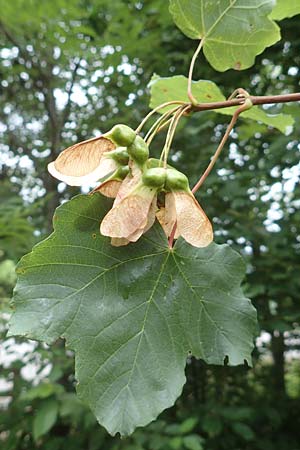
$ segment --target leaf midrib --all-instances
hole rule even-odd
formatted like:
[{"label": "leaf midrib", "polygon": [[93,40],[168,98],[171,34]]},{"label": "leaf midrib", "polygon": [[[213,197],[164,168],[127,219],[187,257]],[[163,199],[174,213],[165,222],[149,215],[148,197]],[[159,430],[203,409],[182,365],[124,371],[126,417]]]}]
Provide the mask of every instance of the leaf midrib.
[{"label": "leaf midrib", "polygon": [[[115,323],[115,321],[119,320],[137,309],[142,306],[146,303],[150,303],[150,302],[157,287],[165,266],[169,256],[170,251],[169,253],[168,251],[167,256],[165,261],[162,265],[162,269],[157,280],[155,285],[152,291],[151,292],[149,300],[146,301],[140,304],[135,306],[134,308],[129,311],[127,311],[124,315],[117,318],[112,322],[111,322],[101,330],[99,332],[96,336],[93,336],[93,338],[97,338],[104,330],[108,328]],[[89,377],[94,378],[95,376],[101,368],[102,367],[106,364],[108,360],[112,357],[125,345],[132,339],[136,337],[142,330],[139,331],[139,332],[129,338],[129,340],[122,344],[122,346],[116,349],[116,351],[112,354],[103,362],[101,366],[96,369],[95,373],[94,373]],[[166,252],[162,252],[157,254],[147,255],[152,257],[155,256],[165,253]],[[149,305],[148,306],[145,315],[148,313]],[[145,322],[145,317],[144,315],[144,320],[143,325]]]},{"label": "leaf midrib", "polygon": [[[113,402],[114,404],[124,390],[127,389],[131,392],[130,386],[132,379],[133,374],[137,366],[137,361],[143,336],[145,335],[144,333],[148,315],[150,307],[152,303],[153,298],[168,261],[171,252],[166,249],[165,252],[158,253],[161,254],[166,252],[166,257],[161,266],[161,269],[158,276],[149,298],[146,302],[138,305],[130,311],[127,312],[124,316],[129,314],[146,303],[148,303],[145,313],[141,329],[136,333],[128,340],[115,350],[96,370],[89,378],[93,379],[96,375],[113,356],[123,347],[131,340],[140,335],[139,341],[137,345],[136,351],[131,369],[126,372],[126,374],[129,373],[129,378],[127,382],[118,393],[116,397],[114,398]],[[107,388],[100,396],[97,400],[97,402],[101,401],[107,392]],[[125,406],[123,409],[121,423],[124,423],[124,415],[126,411]],[[105,329],[112,325],[115,321],[109,324]],[[103,329],[97,334],[99,335],[105,330]],[[150,256],[156,256],[157,254],[153,254]],[[116,320],[120,320],[119,316]],[[125,374],[122,374],[123,377]]]},{"label": "leaf midrib", "polygon": [[[203,35],[203,41],[207,39],[213,30],[219,23],[231,8],[233,8],[236,3],[237,0],[233,0],[231,4],[225,9],[217,19],[215,22],[207,32],[207,33]],[[202,6],[203,4],[203,0],[202,1]],[[204,19],[204,16],[203,17]]]},{"label": "leaf midrib", "polygon": [[[144,333],[145,328],[150,307],[153,299],[154,294],[158,286],[168,260],[171,252],[169,251],[168,250],[165,260],[162,264],[160,272],[155,284],[151,292],[151,294],[148,301],[148,305],[146,309],[143,322],[139,340],[137,347],[135,356],[129,378],[127,383],[120,391],[118,395],[114,400],[115,401],[123,390],[127,388],[129,391],[130,389],[130,385],[134,371],[136,367],[136,364],[142,340]],[[122,418],[122,424],[124,420],[124,416],[125,408],[123,409]]]}]

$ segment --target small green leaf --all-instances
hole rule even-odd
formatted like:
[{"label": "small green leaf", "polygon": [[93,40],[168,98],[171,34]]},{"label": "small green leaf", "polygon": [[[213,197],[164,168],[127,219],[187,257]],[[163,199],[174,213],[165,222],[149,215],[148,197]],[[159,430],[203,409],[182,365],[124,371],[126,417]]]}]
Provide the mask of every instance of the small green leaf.
[{"label": "small green leaf", "polygon": [[60,403],[59,413],[60,417],[70,417],[72,422],[72,423],[77,424],[81,418],[82,418],[83,414],[87,412],[85,405],[81,402],[75,394],[76,393],[67,392],[69,393],[64,393],[64,395],[60,397]]},{"label": "small green leaf", "polygon": [[220,434],[223,428],[223,424],[219,417],[214,416],[210,415],[207,415],[202,422],[202,426],[204,431],[207,432],[210,437],[214,437]]},{"label": "small green leaf", "polygon": [[47,382],[43,382],[38,385],[24,392],[20,395],[20,399],[24,401],[31,401],[37,398],[45,398],[49,397],[54,394],[63,392],[63,388],[61,385]]},{"label": "small green leaf", "polygon": [[46,434],[52,427],[55,423],[57,419],[58,411],[58,404],[56,400],[52,399],[48,399],[42,403],[42,405],[37,411],[34,418],[33,423],[33,435],[35,442],[42,436]]},{"label": "small green leaf", "polygon": [[180,424],[179,429],[179,433],[182,434],[190,433],[194,429],[198,422],[198,418],[196,417],[190,417]]},{"label": "small green leaf", "polygon": [[256,325],[256,313],[249,300],[244,297],[240,285],[245,269],[242,258],[228,246],[212,244],[204,249],[192,247],[179,238],[172,252],[161,229],[158,224],[136,243],[122,248],[112,247],[108,238],[99,235],[99,223],[112,203],[99,194],[77,196],[57,209],[54,219],[55,231],[50,237],[35,247],[32,252],[23,258],[17,269],[19,279],[15,292],[14,301],[16,310],[11,319],[10,335],[21,335],[51,343],[61,336],[75,353],[75,365],[79,397],[88,403],[99,421],[112,435],[119,431],[123,436],[132,433],[135,427],[145,425],[156,418],[162,410],[171,406],[180,394],[185,381],[184,369],[189,351],[196,357],[212,364],[223,364],[226,356],[232,365],[243,364],[245,360],[250,364]]},{"label": "small green leaf", "polygon": [[[187,78],[181,75],[177,76],[161,78],[154,74],[149,85],[151,92],[150,106],[152,109],[165,102],[173,100],[177,100],[189,102],[187,94]],[[288,134],[291,130],[294,123],[293,117],[289,115],[281,114],[274,115],[268,114],[261,108],[257,106],[253,106],[252,108],[242,113],[241,117],[253,120],[264,124],[276,128],[283,133]],[[225,101],[226,99],[217,85],[211,81],[205,80],[194,81],[192,85],[193,94],[199,103],[205,103]],[[237,107],[215,109],[216,113],[232,116]],[[173,105],[159,111],[162,113],[173,107]]]},{"label": "small green leaf", "polygon": [[170,424],[165,426],[164,428],[165,434],[169,435],[176,436],[180,434],[181,434],[179,430],[180,425],[177,423],[172,423]]},{"label": "small green leaf", "polygon": [[63,371],[62,368],[57,365],[54,365],[50,373],[47,377],[50,382],[55,382],[60,379],[63,375]]},{"label": "small green leaf", "polygon": [[250,67],[254,64],[255,57],[280,39],[280,31],[278,27],[268,16],[271,12],[275,2],[274,0],[267,0],[263,2],[259,0],[222,0],[215,1],[206,0],[170,0],[170,11],[176,24],[189,38],[203,40],[203,50],[207,59],[216,70],[223,71],[232,68],[240,70]]},{"label": "small green leaf", "polygon": [[252,419],[255,418],[256,414],[255,408],[251,407],[239,407],[237,405],[230,407],[222,408],[220,412],[225,419],[231,421],[231,422],[235,422]]},{"label": "small green leaf", "polygon": [[277,0],[276,5],[271,13],[269,17],[274,20],[278,21],[282,20],[286,18],[290,18],[296,15],[300,14],[300,2],[297,0]]},{"label": "small green leaf", "polygon": [[184,447],[188,450],[203,450],[203,444],[202,446],[203,440],[204,439],[195,434],[191,434],[193,435],[190,435],[183,437],[183,441]]},{"label": "small green leaf", "polygon": [[232,424],[232,427],[236,434],[237,434],[247,441],[250,441],[255,439],[255,435],[251,428],[246,424],[237,422]]},{"label": "small green leaf", "polygon": [[169,441],[169,445],[172,450],[181,450],[182,448],[182,438],[178,436],[177,437],[171,438]]}]

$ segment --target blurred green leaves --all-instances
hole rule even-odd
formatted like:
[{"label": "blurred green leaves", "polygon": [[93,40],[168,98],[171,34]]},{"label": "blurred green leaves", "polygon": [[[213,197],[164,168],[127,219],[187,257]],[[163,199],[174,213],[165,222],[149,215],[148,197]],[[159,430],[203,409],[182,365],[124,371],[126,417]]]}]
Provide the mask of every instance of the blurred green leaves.
[{"label": "blurred green leaves", "polygon": [[55,423],[57,419],[58,411],[58,402],[54,399],[50,399],[43,402],[43,403],[39,409],[36,413],[33,422],[33,436],[35,441],[38,441],[38,439],[49,431]]},{"label": "blurred green leaves", "polygon": [[34,242],[34,225],[30,221],[29,215],[35,213],[38,209],[38,204],[25,207],[20,196],[13,192],[12,187],[8,182],[6,183],[2,182],[0,186],[0,200],[1,204],[0,221],[0,260],[5,257],[16,260],[23,254],[30,249]]}]

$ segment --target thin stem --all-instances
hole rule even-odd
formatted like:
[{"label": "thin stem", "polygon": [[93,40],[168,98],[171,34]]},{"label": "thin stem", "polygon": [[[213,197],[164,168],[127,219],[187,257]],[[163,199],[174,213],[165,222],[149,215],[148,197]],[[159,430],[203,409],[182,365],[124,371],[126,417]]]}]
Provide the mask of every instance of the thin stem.
[{"label": "thin stem", "polygon": [[164,166],[166,169],[167,165],[167,161],[170,148],[171,145],[173,140],[176,129],[178,125],[179,121],[184,113],[188,110],[190,106],[186,106],[182,106],[174,115],[170,124],[165,144],[163,151],[164,157]]},{"label": "thin stem", "polygon": [[203,40],[201,40],[192,58],[190,65],[188,77],[188,89],[187,93],[188,97],[193,105],[197,105],[198,103],[197,99],[193,96],[192,91],[192,79],[195,62],[202,48],[203,44]]},{"label": "thin stem", "polygon": [[159,110],[174,104],[179,105],[183,105],[187,104],[186,102],[182,101],[168,101],[170,102],[166,102],[158,106],[148,113],[137,128],[136,128],[135,132],[138,134],[140,132],[144,125],[152,115],[159,111]]},{"label": "thin stem", "polygon": [[175,223],[172,230],[168,240],[168,245],[171,250],[173,247],[173,245],[175,237],[177,227],[177,223]]},{"label": "thin stem", "polygon": [[168,119],[162,123],[158,125],[154,132],[147,138],[147,143],[148,147],[150,146],[153,139],[162,129],[169,125],[172,119],[173,118],[170,118]]},{"label": "thin stem", "polygon": [[164,160],[164,167],[165,169],[167,165],[167,161],[168,147],[170,141],[170,137],[172,130],[173,125],[176,118],[180,109],[176,111],[171,119],[166,138],[164,146],[162,152],[161,151],[160,162],[163,160]]},{"label": "thin stem", "polygon": [[[183,107],[179,110],[176,113],[174,121],[172,125],[171,133],[170,133],[168,145],[168,153],[174,137],[178,124],[181,118],[186,112],[190,107],[189,105],[187,106]],[[167,153],[166,158],[168,158],[168,154]]]},{"label": "thin stem", "polygon": [[166,111],[161,117],[159,117],[151,127],[147,133],[145,137],[145,140],[148,144],[149,147],[150,143],[160,127],[161,127],[162,123],[167,119],[180,108],[181,108],[181,105]]},{"label": "thin stem", "polygon": [[[253,105],[275,104],[284,103],[296,102],[300,102],[300,93],[294,93],[290,94],[286,94],[270,96],[250,96],[248,97],[251,101]],[[234,106],[238,106],[244,103],[244,98],[236,98],[217,102],[201,103],[191,106],[191,111],[195,112],[202,111],[227,108]]]},{"label": "thin stem", "polygon": [[247,109],[249,109],[249,102],[247,105],[247,99],[244,104],[235,111],[223,137],[220,143],[209,164],[201,177],[192,190],[193,193],[197,192],[197,191],[202,185],[210,173],[214,166],[224,146],[227,141],[230,134],[233,128],[237,121],[240,114]]},{"label": "thin stem", "polygon": [[[197,104],[193,104],[190,109],[191,112],[219,109],[235,106],[240,106],[234,113],[225,133],[209,165],[199,180],[193,188],[191,192],[195,193],[202,185],[214,166],[240,114],[251,106],[257,105],[285,103],[296,102],[300,102],[300,93],[291,93],[293,94],[288,94],[268,96],[247,96],[247,98],[235,98],[220,102],[214,102]],[[177,225],[175,224],[169,237],[168,244],[170,249],[173,248]]]}]

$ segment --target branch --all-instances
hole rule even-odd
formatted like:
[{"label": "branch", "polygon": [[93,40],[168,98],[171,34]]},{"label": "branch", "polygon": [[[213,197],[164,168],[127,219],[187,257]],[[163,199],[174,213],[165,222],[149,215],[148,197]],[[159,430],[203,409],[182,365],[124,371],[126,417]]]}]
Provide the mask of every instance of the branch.
[{"label": "branch", "polygon": [[[266,96],[252,96],[246,97],[251,100],[252,105],[274,104],[295,102],[300,101],[300,93],[292,93],[294,94],[289,94]],[[235,106],[243,105],[245,100],[244,98],[234,98],[236,99],[227,100],[220,102],[200,103],[196,105],[191,105],[189,112],[196,111],[201,111],[219,109]]]}]

